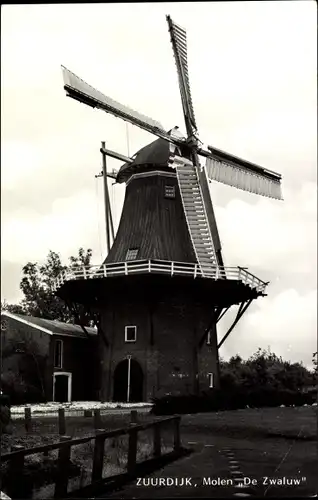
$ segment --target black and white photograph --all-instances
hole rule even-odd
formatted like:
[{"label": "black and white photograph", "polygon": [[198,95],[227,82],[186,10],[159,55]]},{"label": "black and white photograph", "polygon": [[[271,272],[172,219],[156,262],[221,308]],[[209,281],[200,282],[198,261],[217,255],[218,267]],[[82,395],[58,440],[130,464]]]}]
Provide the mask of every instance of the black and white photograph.
[{"label": "black and white photograph", "polygon": [[140,499],[199,498],[309,498],[318,496],[317,419],[318,415],[317,276],[317,5],[313,0],[110,3],[3,4],[1,10],[1,262],[0,415],[1,443],[0,488],[2,500],[88,498]]}]

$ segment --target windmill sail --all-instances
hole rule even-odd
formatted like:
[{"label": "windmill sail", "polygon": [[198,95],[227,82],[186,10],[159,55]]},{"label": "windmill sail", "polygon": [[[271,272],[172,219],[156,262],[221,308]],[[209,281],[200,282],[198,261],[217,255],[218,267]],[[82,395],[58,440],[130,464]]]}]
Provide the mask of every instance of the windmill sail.
[{"label": "windmill sail", "polygon": [[188,136],[192,136],[197,129],[193,106],[190,88],[187,57],[187,40],[186,31],[171,20],[170,16],[167,16],[167,20],[169,28],[177,69],[181,96]]},{"label": "windmill sail", "polygon": [[131,123],[149,132],[169,140],[172,140],[165,131],[161,123],[130,108],[108,97],[88,84],[66,68],[62,66],[64,85],[67,95],[87,105],[101,109],[104,111]]},{"label": "windmill sail", "polygon": [[214,148],[209,148],[212,154],[208,155],[206,162],[206,171],[208,178],[234,187],[260,195],[280,200],[282,199],[281,184],[281,175],[256,165]]}]

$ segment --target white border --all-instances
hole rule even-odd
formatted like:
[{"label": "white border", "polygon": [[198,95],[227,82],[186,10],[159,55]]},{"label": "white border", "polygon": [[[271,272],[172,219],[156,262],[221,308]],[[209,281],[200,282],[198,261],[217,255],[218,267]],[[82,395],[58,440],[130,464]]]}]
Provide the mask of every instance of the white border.
[{"label": "white border", "polygon": [[[54,369],[58,368],[61,369],[63,368],[63,341],[60,339],[54,339]],[[60,366],[55,366],[55,349],[58,341],[59,342],[61,343],[61,355],[60,357],[61,361]]]},{"label": "white border", "polygon": [[176,173],[172,172],[155,171],[151,171],[149,172],[144,172],[133,174],[130,176],[126,183],[127,186],[134,178],[136,178],[149,177],[157,175],[160,176],[176,178]]},{"label": "white border", "polygon": [[[137,326],[133,325],[128,325],[126,326],[125,327],[125,342],[136,342],[137,338]],[[127,328],[134,328],[135,330],[135,339],[133,340],[128,340],[127,337]]]}]

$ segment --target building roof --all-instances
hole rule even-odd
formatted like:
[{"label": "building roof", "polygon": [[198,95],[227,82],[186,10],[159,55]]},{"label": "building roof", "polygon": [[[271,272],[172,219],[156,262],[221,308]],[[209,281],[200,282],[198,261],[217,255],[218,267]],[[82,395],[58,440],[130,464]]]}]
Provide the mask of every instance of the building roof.
[{"label": "building roof", "polygon": [[[83,330],[80,325],[71,324],[58,321],[54,320],[50,320],[42,318],[12,313],[5,311],[1,312],[1,316],[6,316],[15,320],[22,323],[46,333],[50,335],[62,335],[81,338],[87,338],[87,336]],[[96,336],[97,334],[97,329],[90,327],[84,327],[89,335]]]}]

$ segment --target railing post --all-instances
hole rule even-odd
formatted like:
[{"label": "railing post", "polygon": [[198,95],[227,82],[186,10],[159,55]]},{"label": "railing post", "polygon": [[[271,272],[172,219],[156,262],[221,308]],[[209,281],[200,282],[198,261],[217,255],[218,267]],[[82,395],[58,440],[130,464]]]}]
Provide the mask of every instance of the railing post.
[{"label": "railing post", "polygon": [[107,277],[107,271],[106,264],[103,265],[104,277]]},{"label": "railing post", "polygon": [[[17,455],[10,460],[9,464],[9,468],[8,472],[9,480],[8,496],[11,498],[24,498],[26,494],[25,487],[25,478],[23,477],[24,459],[24,455]],[[11,447],[11,452],[20,451],[25,449],[23,446],[17,445]]]},{"label": "railing post", "polygon": [[30,407],[26,407],[24,408],[25,418],[25,429],[27,433],[30,432],[31,432],[32,428],[31,409]]},{"label": "railing post", "polygon": [[194,271],[194,278],[198,277],[197,276],[197,264],[195,264]]},{"label": "railing post", "polygon": [[[56,477],[55,489],[54,494],[54,498],[65,498],[67,494],[69,469],[71,449],[71,445],[66,446],[60,446],[58,454],[58,469]],[[71,440],[71,436],[61,436],[60,439],[61,442]]]},{"label": "railing post", "polygon": [[181,417],[177,416],[173,421],[174,439],[174,451],[178,452],[181,448],[180,431],[180,423]]},{"label": "railing post", "polygon": [[94,412],[94,429],[97,430],[101,428],[102,426],[100,411],[100,409],[95,409]]},{"label": "railing post", "polygon": [[151,272],[151,260],[149,260],[148,263],[148,270],[150,274]]},{"label": "railing post", "polygon": [[127,469],[128,473],[133,473],[136,466],[137,454],[137,442],[138,436],[137,438],[138,431],[132,427],[129,431],[129,439],[128,450]]},{"label": "railing post", "polygon": [[131,423],[134,424],[138,422],[138,417],[137,410],[131,410],[130,415],[131,419],[130,420]]},{"label": "railing post", "polygon": [[171,265],[171,276],[173,276],[174,272],[174,263],[172,260]]},{"label": "railing post", "polygon": [[59,435],[61,436],[65,435],[66,431],[66,426],[65,413],[65,409],[63,408],[59,408],[58,411],[58,419]]},{"label": "railing post", "polygon": [[86,269],[84,265],[83,267],[83,273],[84,279],[87,279]]},{"label": "railing post", "polygon": [[239,271],[238,276],[238,280],[241,280],[241,267],[238,266]]},{"label": "railing post", "polygon": [[156,458],[161,456],[161,428],[160,423],[158,423],[154,425],[153,430],[153,453]]},{"label": "railing post", "polygon": [[128,275],[128,265],[126,261],[124,264],[125,271],[125,275]]},{"label": "railing post", "polygon": [[103,429],[96,429],[96,434],[94,448],[93,464],[91,482],[92,483],[102,480],[103,467],[104,455],[104,451],[106,436],[102,434],[98,434],[107,432]]}]

